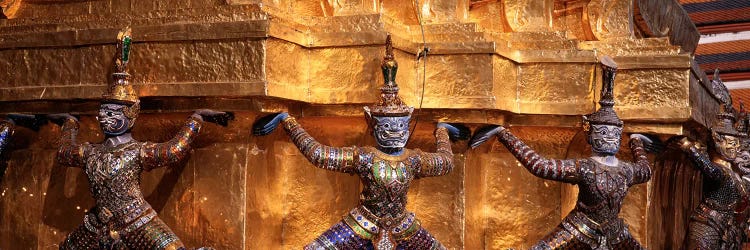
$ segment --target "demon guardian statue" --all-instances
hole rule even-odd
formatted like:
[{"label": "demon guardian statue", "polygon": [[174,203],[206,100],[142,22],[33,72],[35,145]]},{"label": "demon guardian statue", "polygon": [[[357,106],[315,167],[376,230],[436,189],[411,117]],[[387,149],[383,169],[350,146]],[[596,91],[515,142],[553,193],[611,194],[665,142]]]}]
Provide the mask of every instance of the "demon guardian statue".
[{"label": "demon guardian statue", "polygon": [[365,108],[365,115],[373,129],[377,147],[333,147],[322,145],[307,133],[294,118],[285,113],[273,114],[258,120],[254,126],[254,134],[259,135],[268,134],[281,123],[295,144],[311,163],[318,167],[334,171],[358,175],[364,186],[361,195],[360,204],[345,215],[342,221],[336,224],[308,245],[304,249],[445,249],[442,245],[422,227],[413,213],[405,210],[408,189],[412,181],[419,178],[445,175],[453,169],[453,157],[449,137],[459,137],[463,130],[445,123],[438,123],[435,133],[437,140],[437,153],[428,153],[404,148],[410,135],[409,124],[413,108],[404,104],[398,94],[399,88],[395,82],[395,78],[398,67],[393,55],[390,34],[386,42],[386,55],[381,66],[385,82],[381,90],[381,97],[379,103]]},{"label": "demon guardian statue", "polygon": [[140,189],[141,173],[156,168],[170,166],[182,161],[190,151],[190,144],[199,132],[204,119],[211,120],[232,119],[230,114],[208,110],[199,110],[189,117],[186,123],[174,138],[164,143],[138,142],[133,139],[130,132],[139,113],[140,101],[129,81],[130,76],[126,71],[130,49],[130,29],[127,28],[118,34],[117,54],[115,63],[116,69],[107,91],[103,97],[97,119],[106,138],[102,144],[77,143],[78,122],[76,118],[68,114],[49,115],[52,121],[62,125],[62,137],[58,157],[60,163],[74,167],[82,167],[88,179],[91,193],[97,203],[85,215],[83,224],[68,235],[60,245],[60,249],[184,249],[183,244],[164,222],[157,217],[156,211],[146,202]]},{"label": "demon guardian statue", "polygon": [[535,245],[532,249],[643,249],[632,236],[623,220],[618,217],[624,199],[631,186],[649,181],[651,173],[643,143],[652,143],[650,138],[636,133],[630,136],[630,145],[635,162],[628,162],[617,159],[614,155],[619,151],[623,124],[613,109],[613,91],[616,66],[610,58],[602,58],[603,83],[599,110],[592,114],[584,116],[584,130],[587,134],[593,153],[592,157],[581,159],[547,159],[535,152],[503,126],[489,126],[477,130],[470,143],[471,147],[476,147],[495,136],[499,139],[526,169],[538,177],[577,185],[579,190],[576,206],[555,229]]},{"label": "demon guardian statue", "polygon": [[747,227],[748,203],[748,182],[744,180],[741,175],[746,168],[745,153],[742,149],[742,141],[747,135],[735,130],[735,116],[731,106],[731,98],[716,70],[712,84],[722,103],[721,107],[710,130],[711,136],[707,152],[705,147],[687,138],[681,138],[679,146],[692,160],[695,166],[703,175],[703,200],[691,215],[688,230],[688,249],[742,249],[743,236]]}]

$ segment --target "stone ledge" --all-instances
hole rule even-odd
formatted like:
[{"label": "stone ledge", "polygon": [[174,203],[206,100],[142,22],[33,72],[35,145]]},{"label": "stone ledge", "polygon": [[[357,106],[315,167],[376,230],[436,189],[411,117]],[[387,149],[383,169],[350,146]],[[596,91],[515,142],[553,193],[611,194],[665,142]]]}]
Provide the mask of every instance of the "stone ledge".
[{"label": "stone ledge", "polygon": [[[244,10],[227,7],[207,18],[200,10],[185,10],[190,16],[158,19],[153,26],[145,14],[133,14],[133,29],[137,42],[152,49],[143,56],[162,51],[171,51],[138,66],[151,69],[167,64],[182,72],[225,65],[232,70],[202,72],[205,79],[192,76],[153,79],[141,74],[138,82],[157,82],[138,86],[139,95],[149,98],[180,96],[186,97],[243,98],[284,98],[313,105],[326,104],[357,106],[372,99],[369,85],[377,85],[379,60],[382,56],[382,43],[387,32],[394,32],[394,44],[408,80],[400,82],[410,104],[416,107],[420,82],[415,61],[410,58],[423,46],[413,26],[397,23],[382,14],[338,17],[308,17],[308,22],[276,15],[260,8],[235,19]],[[440,60],[447,63],[427,70],[441,75],[430,75],[423,108],[437,110],[486,110],[485,117],[468,120],[503,121],[502,115],[489,115],[511,113],[575,116],[593,111],[593,105],[597,90],[596,80],[592,78],[597,58],[596,50],[611,51],[620,68],[669,73],[676,79],[685,79],[692,62],[688,54],[675,54],[678,50],[664,38],[640,39],[620,38],[605,42],[578,42],[566,39],[560,33],[550,32],[495,35],[477,32],[477,24],[467,23],[433,24],[429,27],[441,33],[431,35],[431,68]],[[16,30],[0,36],[0,50],[20,49],[17,58],[47,58],[54,53],[28,53],[38,48],[57,48],[74,50],[82,59],[63,65],[73,72],[85,62],[105,69],[106,65],[96,65],[108,49],[98,49],[99,56],[91,56],[81,49],[114,42],[112,36],[119,30],[110,22],[100,22],[102,14],[90,20],[81,15],[70,23],[55,24],[49,20],[40,21],[38,29],[31,20],[24,20],[21,26],[0,28]],[[0,99],[8,101],[33,101],[81,99],[89,101],[98,99],[104,88],[104,84],[86,84],[103,82],[103,77],[90,77],[79,81],[59,82],[32,79],[21,83],[30,85],[75,84],[64,86],[31,86],[0,88]],[[689,102],[691,95],[677,95],[684,103],[664,105],[653,97],[644,109],[637,108],[640,103],[623,103],[624,120],[677,123],[690,119]],[[234,79],[242,82],[210,82],[225,80],[208,77],[232,73],[238,58],[208,58],[187,67],[179,67],[197,51],[196,44],[209,53],[222,55],[249,47],[241,41],[253,42],[252,50],[243,50],[246,55],[252,54],[257,60],[248,62],[259,71]],[[632,76],[635,89],[630,91],[649,98],[654,95],[637,91],[644,74]],[[269,69],[278,68],[276,75],[304,74],[298,77],[270,77]],[[656,120],[656,110],[670,109],[669,116]],[[32,71],[45,67],[58,67],[58,65],[37,64],[30,67]],[[229,49],[223,48],[223,43],[238,42]],[[336,75],[353,74],[337,77],[320,77],[332,72]],[[653,81],[650,86],[674,83]],[[532,43],[551,39],[540,47]],[[445,37],[458,37],[459,41],[439,39]],[[147,70],[151,75],[161,75],[159,71]],[[237,67],[238,72],[256,69]],[[302,63],[289,62],[290,55]],[[469,29],[465,34],[455,33],[463,29]],[[26,30],[42,30],[38,32],[22,32]],[[269,57],[271,49],[277,53]],[[179,52],[171,56],[172,49]],[[358,59],[348,59],[351,54]]]},{"label": "stone ledge", "polygon": [[[140,96],[158,97],[175,96],[195,97],[206,96],[222,96],[226,97],[239,96],[266,96],[266,81],[253,81],[251,82],[213,82],[209,83],[203,82],[175,83],[152,83],[145,85],[134,85],[136,90]],[[102,94],[105,91],[106,85],[81,85],[59,86],[42,86],[7,88],[0,88],[0,100],[15,101],[35,101],[64,100],[71,99],[71,95],[76,97],[73,99],[92,100],[96,100],[100,99]],[[227,93],[233,93],[228,96]]]},{"label": "stone ledge", "polygon": [[[268,20],[255,20],[253,21],[243,21],[208,23],[177,23],[161,25],[143,26],[132,26],[133,33],[137,35],[137,42],[163,42],[193,40],[207,40],[253,38],[264,38],[268,36]],[[114,43],[113,34],[117,34],[120,28],[92,28],[88,29],[26,33],[20,33],[0,35],[0,49],[32,48],[47,47],[67,47]]]}]

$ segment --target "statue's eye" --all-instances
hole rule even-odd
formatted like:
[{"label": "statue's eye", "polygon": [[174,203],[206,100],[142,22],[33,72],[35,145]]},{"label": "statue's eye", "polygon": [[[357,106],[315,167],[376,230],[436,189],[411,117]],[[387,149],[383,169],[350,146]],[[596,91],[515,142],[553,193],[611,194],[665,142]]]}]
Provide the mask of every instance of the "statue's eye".
[{"label": "statue's eye", "polygon": [[399,123],[399,128],[403,128],[404,126],[404,124],[403,123]]},{"label": "statue's eye", "polygon": [[107,112],[107,116],[114,116],[114,113],[112,112]]},{"label": "statue's eye", "polygon": [[390,124],[387,123],[385,124],[384,125],[385,128],[390,128]]}]

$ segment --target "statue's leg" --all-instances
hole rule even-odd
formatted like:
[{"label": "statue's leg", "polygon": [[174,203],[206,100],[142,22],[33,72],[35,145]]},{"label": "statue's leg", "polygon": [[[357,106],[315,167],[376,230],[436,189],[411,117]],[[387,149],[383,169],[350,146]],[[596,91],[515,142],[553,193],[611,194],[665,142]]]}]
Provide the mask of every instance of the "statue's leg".
[{"label": "statue's leg", "polygon": [[553,231],[548,234],[536,244],[530,248],[533,250],[564,249],[590,249],[591,247],[578,239],[569,231],[563,226],[563,223],[568,223],[564,221],[553,230]]},{"label": "statue's leg", "polygon": [[96,234],[90,231],[82,224],[68,235],[64,241],[59,244],[59,249],[64,250],[89,249],[97,249],[99,246],[99,242]]},{"label": "statue's leg", "polygon": [[342,250],[347,249],[374,249],[373,245],[371,241],[360,237],[342,220],[341,222],[337,223],[308,245],[303,248],[306,250],[338,249]]},{"label": "statue's leg", "polygon": [[163,221],[157,217],[154,217],[153,219],[142,226],[130,232],[124,233],[123,240],[126,245],[131,249],[148,249],[169,250],[184,249],[184,245],[179,239]]},{"label": "statue's leg", "polygon": [[721,238],[721,234],[717,228],[712,227],[706,223],[701,221],[691,220],[689,224],[687,250],[702,249],[718,249],[720,244]]},{"label": "statue's leg", "polygon": [[415,234],[405,240],[397,242],[397,249],[402,250],[418,250],[416,249],[440,250],[447,249],[440,243],[424,228],[420,228]]}]

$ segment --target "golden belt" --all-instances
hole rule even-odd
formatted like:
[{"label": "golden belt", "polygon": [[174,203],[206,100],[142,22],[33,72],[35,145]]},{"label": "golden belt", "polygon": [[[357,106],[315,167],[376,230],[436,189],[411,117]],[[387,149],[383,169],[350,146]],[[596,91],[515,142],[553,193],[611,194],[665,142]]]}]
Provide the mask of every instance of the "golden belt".
[{"label": "golden belt", "polygon": [[409,212],[393,217],[389,216],[385,217],[378,217],[373,214],[363,206],[358,206],[351,210],[343,219],[346,224],[361,238],[373,241],[376,249],[386,249],[395,248],[396,242],[409,239],[412,236],[421,228],[420,222],[416,219],[414,214]]}]

